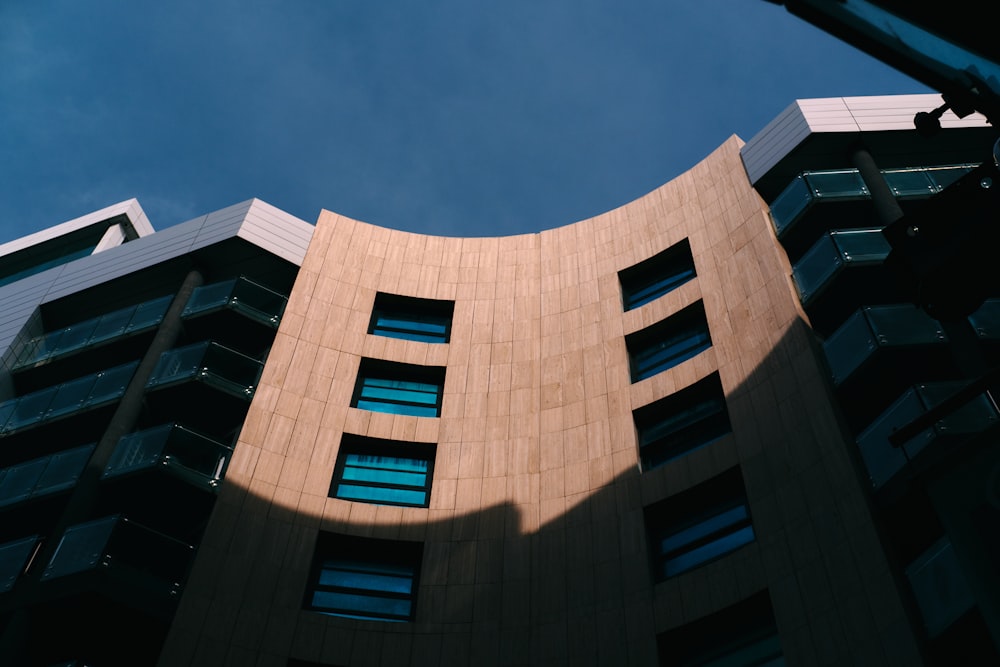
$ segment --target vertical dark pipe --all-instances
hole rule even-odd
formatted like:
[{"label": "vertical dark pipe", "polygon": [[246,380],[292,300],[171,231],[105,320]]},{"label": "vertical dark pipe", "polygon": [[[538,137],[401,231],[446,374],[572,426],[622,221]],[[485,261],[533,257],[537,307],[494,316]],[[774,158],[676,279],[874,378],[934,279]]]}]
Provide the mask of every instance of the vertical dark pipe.
[{"label": "vertical dark pipe", "polygon": [[870,153],[862,144],[856,144],[851,151],[851,161],[858,170],[861,177],[869,191],[881,225],[885,226],[890,224],[903,216],[903,212],[889,186]]},{"label": "vertical dark pipe", "polygon": [[[871,195],[880,223],[884,226],[896,221],[903,216],[903,212],[885,179],[868,150],[862,144],[856,144],[851,150],[851,161],[858,170]],[[966,377],[978,377],[985,369],[984,360],[981,353],[977,336],[967,320],[939,322],[949,341],[952,356],[960,372]]]}]

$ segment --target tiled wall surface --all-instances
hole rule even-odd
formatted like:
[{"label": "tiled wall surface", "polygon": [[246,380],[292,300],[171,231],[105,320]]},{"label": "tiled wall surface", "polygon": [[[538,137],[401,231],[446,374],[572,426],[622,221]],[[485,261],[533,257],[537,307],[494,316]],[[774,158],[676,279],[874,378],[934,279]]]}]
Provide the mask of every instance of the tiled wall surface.
[{"label": "tiled wall surface", "polygon": [[[286,665],[288,657],[334,665],[656,665],[656,636],[768,588],[788,664],[918,665],[919,657],[869,516],[869,512],[789,282],[789,268],[774,239],[765,207],[748,183],[734,137],[692,170],[635,202],[594,218],[537,234],[500,238],[439,238],[392,231],[325,212],[320,217],[163,654],[160,665]],[[302,610],[306,584],[319,530],[425,543],[415,622],[393,623],[345,619]],[[757,540],[718,560],[657,584],[652,583],[642,507],[681,492],[737,465],[741,466]],[[406,508],[345,501],[327,497],[342,434],[438,443],[429,508]],[[640,474],[632,410],[687,386],[718,371],[726,394],[733,433],[652,471]],[[442,414],[438,419],[382,414],[349,407],[360,361],[365,357],[446,368]],[[624,336],[665,318],[703,299],[713,347],[659,375],[631,385]],[[455,301],[451,343],[437,345],[367,335],[374,295],[379,292]],[[688,237],[698,277],[656,301],[623,314],[617,272]]]}]

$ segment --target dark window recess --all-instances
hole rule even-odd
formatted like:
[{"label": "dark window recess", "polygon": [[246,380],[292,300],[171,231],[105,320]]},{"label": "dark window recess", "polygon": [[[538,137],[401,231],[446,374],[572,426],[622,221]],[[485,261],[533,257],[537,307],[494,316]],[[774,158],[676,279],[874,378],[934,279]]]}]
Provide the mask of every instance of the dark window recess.
[{"label": "dark window recess", "polygon": [[755,539],[740,469],[734,468],[697,486],[645,508],[644,514],[652,561],[654,580],[659,581],[675,576],[723,556],[751,542]]},{"label": "dark window recess", "polygon": [[694,264],[688,240],[684,240],[642,262],[619,272],[619,278],[622,290],[623,306],[625,311],[635,309],[664,295],[687,282],[696,276]]},{"label": "dark window recess", "polygon": [[305,608],[322,613],[353,618],[390,621],[407,621],[413,618],[423,547],[423,543],[372,539],[328,533],[319,533],[310,584],[305,598]]},{"label": "dark window recess", "polygon": [[347,500],[381,504],[424,507],[428,505],[432,479],[435,448],[433,444],[402,442],[344,434],[342,440],[329,496]]},{"label": "dark window recess", "polygon": [[440,413],[445,371],[443,367],[429,367],[368,359],[362,359],[351,407],[379,412],[424,417],[438,417]]},{"label": "dark window recess", "polygon": [[785,663],[769,597],[766,590],[734,605],[675,629],[659,634],[657,638],[659,658],[659,664],[663,667],[684,667],[732,665],[777,666]]},{"label": "dark window recess", "polygon": [[425,299],[378,293],[375,299],[372,317],[368,332],[375,335],[432,343],[445,343],[449,341],[454,308],[454,303],[449,301]]},{"label": "dark window recess", "polygon": [[732,432],[723,390],[717,373],[713,374],[675,393],[635,410],[633,415],[637,431],[640,461],[643,471],[649,471]]},{"label": "dark window recess", "polygon": [[678,365],[712,346],[703,304],[699,301],[664,320],[625,337],[630,359],[632,382],[638,382]]}]

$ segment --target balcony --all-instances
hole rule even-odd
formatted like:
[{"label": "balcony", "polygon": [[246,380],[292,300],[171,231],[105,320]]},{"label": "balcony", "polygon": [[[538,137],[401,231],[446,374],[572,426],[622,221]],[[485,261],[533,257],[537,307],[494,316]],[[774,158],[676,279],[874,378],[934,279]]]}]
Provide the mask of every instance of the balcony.
[{"label": "balcony", "polygon": [[230,394],[248,400],[252,397],[263,366],[262,362],[216,343],[207,341],[163,352],[147,384],[147,389],[156,389],[190,381],[200,382]]},{"label": "balcony", "polygon": [[1000,415],[986,393],[980,394],[926,429],[900,447],[895,447],[890,443],[889,436],[901,427],[910,423],[955,393],[962,386],[961,382],[922,383],[908,389],[857,438],[857,444],[867,469],[873,488],[878,490],[914,461],[921,452],[937,443],[954,444],[956,439],[978,433],[1000,422]]},{"label": "balcony", "polygon": [[843,271],[848,269],[881,264],[889,254],[891,247],[879,228],[865,228],[861,229],[834,230],[827,233],[813,246],[793,268],[793,275],[803,304],[808,305]]},{"label": "balcony", "polygon": [[188,318],[225,309],[229,309],[256,321],[276,329],[287,304],[288,298],[243,277],[200,287],[194,290],[183,312],[183,317]]},{"label": "balcony", "polygon": [[857,436],[906,389],[914,384],[960,379],[946,335],[939,323],[911,304],[864,306],[850,316],[823,344],[831,378],[840,399],[844,414],[853,433]]},{"label": "balcony", "polygon": [[167,296],[109,313],[29,339],[19,351],[11,369],[15,371],[44,364],[53,360],[90,347],[98,346],[116,339],[152,329],[160,323],[173,297]]},{"label": "balcony", "polygon": [[32,536],[0,545],[0,594],[7,592],[14,586],[17,580],[25,570],[36,549],[39,540],[38,536]]},{"label": "balcony", "polygon": [[86,445],[14,465],[0,470],[0,509],[33,499],[61,492],[73,488],[94,450],[95,445]]},{"label": "balcony", "polygon": [[[129,601],[141,606],[148,603],[154,606],[173,605],[181,588],[194,553],[192,546],[134,522],[122,516],[114,515],[72,526],[66,530],[40,577],[42,582],[55,586],[56,582],[64,582],[54,594],[66,594],[94,588],[94,577],[108,578],[112,584],[117,584],[118,593]],[[101,587],[102,591],[112,593],[113,586]]]},{"label": "balcony", "polygon": [[906,575],[921,613],[928,636],[932,638],[938,636],[975,605],[976,601],[953,547],[947,537],[942,537],[906,568]]},{"label": "balcony", "polygon": [[902,305],[868,306],[861,308],[827,339],[823,346],[834,384],[840,387],[861,368],[880,354],[888,350],[911,349],[932,346],[942,346],[948,340],[939,323],[914,306]]},{"label": "balcony", "polygon": [[849,315],[866,303],[889,303],[902,301],[894,279],[885,271],[884,262],[891,248],[878,226],[865,228],[835,230],[825,233],[793,266],[793,277],[803,306],[809,315],[812,326],[822,336],[827,336],[840,326]]},{"label": "balcony", "polygon": [[118,399],[123,393],[139,362],[132,362],[120,366],[85,376],[13,399],[0,404],[0,437],[44,423],[108,404]]},{"label": "balcony", "polygon": [[987,299],[968,319],[980,342],[988,368],[995,368],[1000,367],[1000,298]]},{"label": "balcony", "polygon": [[117,445],[102,475],[102,479],[109,480],[153,470],[160,470],[194,485],[213,490],[217,488],[224,475],[225,468],[232,454],[231,448],[176,424],[168,424],[123,436]]},{"label": "balcony", "polygon": [[[779,239],[814,205],[821,202],[858,200],[870,198],[870,193],[856,169],[815,171],[804,172],[794,179],[771,204],[772,219]],[[924,198],[939,192],[978,165],[963,164],[936,167],[883,170],[882,173],[894,194],[898,198]]]}]

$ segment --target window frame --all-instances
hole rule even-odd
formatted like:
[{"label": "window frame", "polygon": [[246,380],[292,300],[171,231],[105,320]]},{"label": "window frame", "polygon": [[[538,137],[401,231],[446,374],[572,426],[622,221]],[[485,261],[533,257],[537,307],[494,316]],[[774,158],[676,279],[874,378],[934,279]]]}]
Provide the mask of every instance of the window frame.
[{"label": "window frame", "polygon": [[734,467],[699,485],[644,508],[644,513],[653,579],[659,582],[678,576],[724,557],[755,541],[756,535],[740,469]]},{"label": "window frame", "polygon": [[[408,442],[374,438],[345,433],[342,437],[328,497],[354,502],[405,507],[428,507],[432,488],[436,445],[432,443]],[[345,479],[345,472],[350,468],[348,459],[351,455],[367,455],[426,462],[426,469],[423,473],[424,481],[423,485],[385,482],[380,483],[374,480],[356,479]],[[352,486],[393,491],[423,492],[423,499],[421,503],[406,502],[341,495],[339,491],[341,486]],[[422,474],[414,472],[405,474]]]},{"label": "window frame", "polygon": [[642,472],[648,472],[710,444],[732,432],[727,403],[718,373],[714,373],[685,388],[634,410],[633,418],[636,429],[637,447]]},{"label": "window frame", "polygon": [[625,336],[626,347],[628,352],[631,382],[636,383],[654,376],[677,366],[712,347],[712,341],[703,302],[699,300],[666,318],[641,330]]},{"label": "window frame", "polygon": [[[429,418],[440,418],[444,389],[445,367],[423,366],[367,358],[363,358],[360,363],[357,379],[351,401],[351,407],[375,412]],[[417,398],[430,392],[423,388],[435,387],[433,402],[417,400],[391,400],[387,396],[398,392],[409,398]],[[401,409],[375,409],[375,405],[396,406]]]},{"label": "window frame", "polygon": [[689,239],[685,238],[653,256],[639,263],[618,272],[623,311],[627,312],[651,302],[671,292],[697,277],[697,273],[690,247]]},{"label": "window frame", "polygon": [[380,292],[375,297],[367,334],[434,344],[449,343],[453,318],[454,306],[453,301],[409,297]]},{"label": "window frame", "polygon": [[666,667],[695,667],[701,665],[727,664],[739,655],[739,660],[731,664],[743,664],[749,659],[754,662],[748,664],[783,664],[784,655],[768,590],[764,589],[734,604],[657,635],[659,663]]},{"label": "window frame", "polygon": [[[374,621],[407,622],[415,619],[424,543],[360,537],[328,532],[319,532],[303,604],[305,609],[328,615]],[[364,599],[376,604],[380,601],[404,601],[408,609],[405,613],[362,608]],[[317,595],[339,596],[344,600],[356,599],[360,604],[354,607],[317,603]],[[360,585],[346,585],[350,583],[360,584],[366,580],[370,583],[382,582],[384,586],[371,588]],[[324,583],[324,573],[329,573],[335,582],[341,574],[340,583]],[[409,581],[408,592],[391,589],[401,587],[403,580]]]}]

